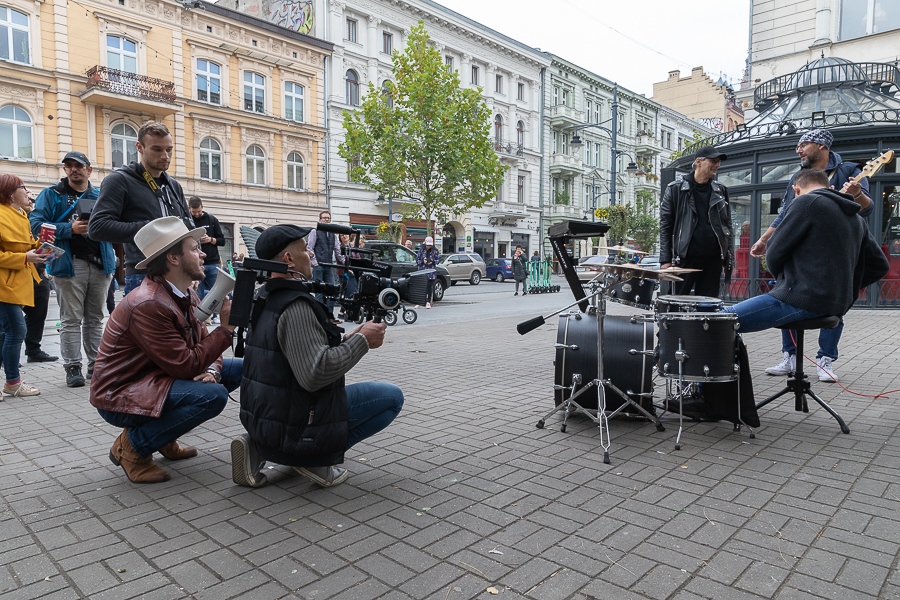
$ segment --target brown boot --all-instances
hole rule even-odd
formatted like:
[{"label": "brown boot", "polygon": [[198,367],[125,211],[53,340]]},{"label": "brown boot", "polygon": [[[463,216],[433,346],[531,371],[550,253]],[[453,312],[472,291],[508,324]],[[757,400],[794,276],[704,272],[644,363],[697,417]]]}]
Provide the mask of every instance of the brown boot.
[{"label": "brown boot", "polygon": [[137,454],[132,447],[128,435],[128,429],[124,428],[122,433],[115,441],[108,455],[112,463],[123,468],[128,479],[134,483],[154,483],[167,481],[171,478],[169,474],[155,464],[151,457],[143,457]]},{"label": "brown boot", "polygon": [[190,458],[195,456],[199,453],[196,448],[187,446],[183,447],[179,447],[177,441],[173,441],[158,450],[164,457],[170,460],[180,460]]}]

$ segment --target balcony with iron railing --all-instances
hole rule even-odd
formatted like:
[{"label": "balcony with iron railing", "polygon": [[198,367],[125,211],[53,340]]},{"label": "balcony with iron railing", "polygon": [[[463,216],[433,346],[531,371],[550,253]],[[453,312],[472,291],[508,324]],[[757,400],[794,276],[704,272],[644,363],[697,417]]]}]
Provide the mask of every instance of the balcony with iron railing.
[{"label": "balcony with iron railing", "polygon": [[87,81],[85,90],[81,95],[81,101],[108,105],[120,108],[134,109],[142,107],[152,109],[153,114],[164,115],[172,114],[181,110],[183,105],[176,104],[175,84],[173,82],[97,65],[86,71]]},{"label": "balcony with iron railing", "polygon": [[501,154],[512,156],[520,157],[524,156],[525,147],[522,142],[492,138],[491,141],[495,151]]}]

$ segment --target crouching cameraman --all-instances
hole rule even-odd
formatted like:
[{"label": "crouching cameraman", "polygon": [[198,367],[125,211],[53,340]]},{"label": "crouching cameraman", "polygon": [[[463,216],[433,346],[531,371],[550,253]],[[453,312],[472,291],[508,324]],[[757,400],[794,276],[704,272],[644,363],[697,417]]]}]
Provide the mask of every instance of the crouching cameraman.
[{"label": "crouching cameraman", "polygon": [[[386,325],[369,321],[343,337],[343,330],[331,322],[332,317],[326,306],[309,293],[293,288],[276,288],[269,293],[261,310],[257,307],[254,312],[259,315],[249,333],[244,357],[240,417],[248,433],[233,440],[231,445],[233,481],[241,486],[258,487],[267,484],[266,476],[259,471],[267,461],[289,466],[322,487],[332,486],[347,480],[348,470],[334,466],[344,461],[344,452],[359,442],[386,428],[401,411],[404,396],[399,387],[388,383],[370,382],[345,385],[344,375],[358,363],[368,350],[382,346]],[[256,254],[261,259],[286,263],[289,269],[311,281],[313,272],[305,238],[311,229],[292,225],[276,225],[263,232],[256,244]],[[272,273],[272,277],[295,278],[295,274]]]}]

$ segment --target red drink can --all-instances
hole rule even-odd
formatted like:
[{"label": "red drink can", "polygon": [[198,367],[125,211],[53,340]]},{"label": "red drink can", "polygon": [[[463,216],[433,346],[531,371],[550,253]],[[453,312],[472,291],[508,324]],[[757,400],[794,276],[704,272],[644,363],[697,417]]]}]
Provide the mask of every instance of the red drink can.
[{"label": "red drink can", "polygon": [[52,244],[55,241],[56,227],[54,224],[47,223],[43,223],[41,227],[40,237],[40,241],[45,242]]}]

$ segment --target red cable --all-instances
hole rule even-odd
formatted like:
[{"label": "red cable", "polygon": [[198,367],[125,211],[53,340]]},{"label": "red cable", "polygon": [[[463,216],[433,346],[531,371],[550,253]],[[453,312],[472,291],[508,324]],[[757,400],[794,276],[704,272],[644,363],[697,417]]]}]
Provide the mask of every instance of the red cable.
[{"label": "red cable", "polygon": [[[854,392],[843,386],[833,374],[819,365],[818,362],[812,359],[804,354],[803,356],[818,368],[822,368],[825,373],[831,377],[833,381],[839,385],[843,390],[852,394],[865,397],[879,398],[882,397],[888,398],[887,394],[898,392],[900,392],[900,389],[890,391],[875,395],[871,395]],[[796,349],[796,341],[793,334],[793,330],[788,330]]]}]

